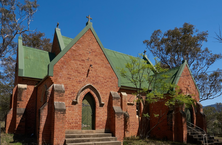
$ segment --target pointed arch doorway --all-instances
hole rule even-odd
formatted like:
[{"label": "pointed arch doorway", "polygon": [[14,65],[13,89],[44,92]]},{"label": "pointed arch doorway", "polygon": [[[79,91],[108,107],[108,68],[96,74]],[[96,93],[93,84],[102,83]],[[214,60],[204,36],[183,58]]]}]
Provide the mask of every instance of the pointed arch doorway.
[{"label": "pointed arch doorway", "polygon": [[84,97],[82,103],[82,130],[94,130],[95,128],[95,101],[93,97],[90,93],[87,93]]}]

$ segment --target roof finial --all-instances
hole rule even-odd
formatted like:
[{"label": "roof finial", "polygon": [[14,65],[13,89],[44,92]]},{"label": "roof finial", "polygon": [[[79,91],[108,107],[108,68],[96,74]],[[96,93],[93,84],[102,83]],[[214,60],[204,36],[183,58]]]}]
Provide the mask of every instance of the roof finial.
[{"label": "roof finial", "polygon": [[144,52],[144,56],[146,54],[146,50],[144,50],[143,54]]},{"label": "roof finial", "polygon": [[85,17],[88,18],[88,22],[90,22],[91,19],[92,21],[92,19],[89,14],[88,16]]},{"label": "roof finial", "polygon": [[57,22],[57,29],[59,26],[59,22]]}]

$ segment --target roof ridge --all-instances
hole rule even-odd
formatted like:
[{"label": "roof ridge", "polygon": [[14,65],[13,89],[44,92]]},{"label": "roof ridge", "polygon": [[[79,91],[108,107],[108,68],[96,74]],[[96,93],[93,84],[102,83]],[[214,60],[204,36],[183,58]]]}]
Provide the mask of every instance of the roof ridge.
[{"label": "roof ridge", "polygon": [[134,56],[120,52],[106,48],[105,49],[116,52],[122,54],[134,57],[137,57],[135,56]]},{"label": "roof ridge", "polygon": [[66,37],[66,38],[74,40],[73,39],[75,38],[72,38],[62,35],[62,37]]},{"label": "roof ridge", "polygon": [[46,50],[38,49],[33,47],[25,46],[23,44],[23,48],[27,48],[32,50],[44,52],[48,53],[52,53],[53,52],[44,51]]}]

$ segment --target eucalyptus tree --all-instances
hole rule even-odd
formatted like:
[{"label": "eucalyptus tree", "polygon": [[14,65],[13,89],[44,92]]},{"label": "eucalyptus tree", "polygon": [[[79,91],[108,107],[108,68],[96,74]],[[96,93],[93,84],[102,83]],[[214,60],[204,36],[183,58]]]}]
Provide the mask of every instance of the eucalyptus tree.
[{"label": "eucalyptus tree", "polygon": [[222,69],[219,68],[212,70],[211,67],[217,61],[222,59],[221,53],[215,54],[208,48],[202,48],[204,42],[208,42],[207,41],[208,32],[206,31],[201,32],[195,28],[193,24],[184,23],[182,28],[174,28],[173,30],[169,30],[163,33],[160,29],[153,32],[149,40],[144,40],[143,43],[146,44],[147,48],[155,57],[159,58],[163,67],[169,68],[173,68],[179,66],[183,60],[187,60],[187,61],[197,85],[200,91],[200,101],[211,99],[221,96],[222,92]]}]

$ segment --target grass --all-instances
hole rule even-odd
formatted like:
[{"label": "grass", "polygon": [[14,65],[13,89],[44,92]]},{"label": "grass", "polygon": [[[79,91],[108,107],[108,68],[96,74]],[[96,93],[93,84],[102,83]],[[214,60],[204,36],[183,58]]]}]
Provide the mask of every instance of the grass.
[{"label": "grass", "polygon": [[213,138],[220,140],[222,143],[222,134],[221,135],[217,135]]},{"label": "grass", "polygon": [[167,141],[163,141],[151,139],[141,139],[138,137],[132,137],[130,138],[125,138],[123,144],[124,145],[193,145],[188,143],[189,144],[186,144],[177,142]]},{"label": "grass", "polygon": [[6,134],[5,131],[5,123],[4,121],[0,121],[1,129],[1,145],[37,145],[36,139],[34,137],[20,136],[22,135]]}]

